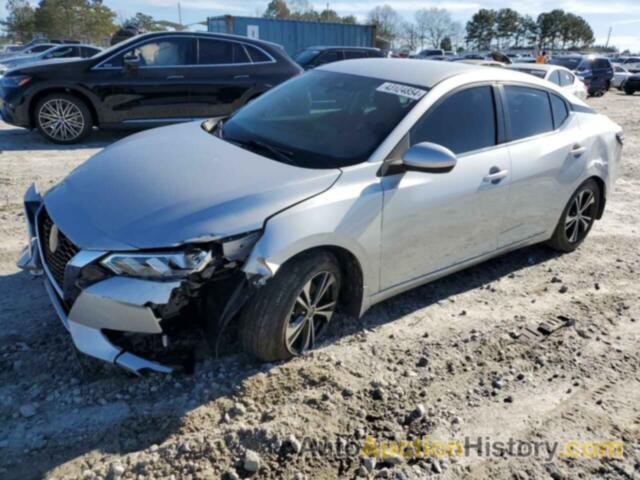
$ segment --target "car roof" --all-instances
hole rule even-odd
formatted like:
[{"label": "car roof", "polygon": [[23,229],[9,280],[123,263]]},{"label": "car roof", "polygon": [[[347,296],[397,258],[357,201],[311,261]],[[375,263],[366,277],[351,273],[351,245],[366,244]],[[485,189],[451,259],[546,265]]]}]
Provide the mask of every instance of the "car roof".
[{"label": "car roof", "polygon": [[518,63],[514,63],[506,66],[509,68],[522,68],[530,70],[534,70],[547,71],[557,69],[562,69],[569,70],[561,66],[552,64],[544,64]]},{"label": "car roof", "polygon": [[129,41],[133,39],[140,40],[150,39],[156,37],[175,36],[198,37],[207,37],[239,41],[249,44],[252,44],[260,46],[268,46],[275,48],[282,49],[282,46],[276,43],[259,39],[255,39],[240,35],[221,33],[206,32],[198,31],[200,32],[182,31],[179,32],[175,31],[162,31],[160,32],[151,32],[138,35],[134,37],[127,38],[126,41]]},{"label": "car roof", "polygon": [[481,69],[475,65],[471,65],[460,62],[445,62],[441,61],[391,58],[372,58],[370,59],[362,59],[348,60],[330,63],[317,68],[317,70],[334,71],[332,72],[357,75],[389,81],[431,88],[442,81],[455,76],[488,70],[495,80],[508,80],[532,82],[529,75],[512,70],[493,68]]},{"label": "car roof", "polygon": [[358,50],[375,51],[377,52],[381,50],[373,47],[353,46],[343,46],[338,45],[334,46],[311,46],[304,49],[307,50],[328,50],[332,49],[351,50]]}]

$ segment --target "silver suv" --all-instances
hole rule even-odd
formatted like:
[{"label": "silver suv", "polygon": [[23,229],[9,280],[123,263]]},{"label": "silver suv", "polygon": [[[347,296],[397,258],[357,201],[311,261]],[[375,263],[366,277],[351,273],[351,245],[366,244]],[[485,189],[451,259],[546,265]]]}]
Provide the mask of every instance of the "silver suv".
[{"label": "silver suv", "polygon": [[145,369],[169,371],[172,366],[140,355],[130,337],[157,338],[165,346],[178,331],[200,327],[214,347],[230,322],[236,322],[243,348],[264,361],[282,360],[305,352],[329,326],[336,308],[360,317],[373,303],[510,250],[541,242],[568,253],[582,243],[602,211],[620,167],[623,136],[620,127],[552,84],[518,72],[445,62],[379,59],[334,62],[286,82],[227,118],[156,129],[128,137],[94,156],[41,198],[34,186],[26,193],[25,206],[31,240],[19,263],[23,268],[45,271],[45,284],[56,310],[80,351],[136,372]]}]

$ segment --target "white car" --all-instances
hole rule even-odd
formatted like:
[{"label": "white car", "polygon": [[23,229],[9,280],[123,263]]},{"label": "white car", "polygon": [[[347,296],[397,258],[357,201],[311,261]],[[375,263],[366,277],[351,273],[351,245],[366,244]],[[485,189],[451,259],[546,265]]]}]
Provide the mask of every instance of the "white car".
[{"label": "white car", "polygon": [[547,80],[559,86],[564,90],[583,100],[587,100],[588,90],[584,82],[567,68],[556,65],[546,64],[515,63],[506,66],[506,68],[530,74],[542,79]]},{"label": "white car", "polygon": [[611,86],[622,91],[624,82],[631,76],[634,74],[630,72],[627,69],[620,65],[614,63],[614,76],[611,82]]},{"label": "white car", "polygon": [[625,59],[625,60],[623,65],[625,69],[632,73],[640,73],[640,57],[632,57]]}]

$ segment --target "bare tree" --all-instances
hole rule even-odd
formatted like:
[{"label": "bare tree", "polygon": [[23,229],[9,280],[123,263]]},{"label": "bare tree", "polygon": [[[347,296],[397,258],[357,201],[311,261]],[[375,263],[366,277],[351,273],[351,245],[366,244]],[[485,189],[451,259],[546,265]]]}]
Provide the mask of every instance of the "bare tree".
[{"label": "bare tree", "polygon": [[392,42],[397,39],[401,32],[402,24],[402,17],[390,6],[385,4],[385,5],[376,7],[369,12],[367,18],[368,23],[371,23],[377,25],[377,35],[384,39]]},{"label": "bare tree", "polygon": [[452,20],[448,11],[444,9],[434,8],[416,10],[415,17],[416,29],[420,38],[423,39],[422,43],[427,42],[432,48],[440,48],[441,41],[446,37],[454,37],[458,36],[461,29],[461,26]]}]

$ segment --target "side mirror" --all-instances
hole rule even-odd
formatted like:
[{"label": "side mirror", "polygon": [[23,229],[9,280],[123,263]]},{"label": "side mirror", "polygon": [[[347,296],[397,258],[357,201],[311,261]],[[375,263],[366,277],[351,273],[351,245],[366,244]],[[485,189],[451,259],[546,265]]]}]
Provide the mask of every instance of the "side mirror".
[{"label": "side mirror", "polygon": [[135,54],[131,53],[126,55],[125,55],[123,59],[124,66],[128,69],[137,69],[139,66],[141,62],[140,61],[140,57]]},{"label": "side mirror", "polygon": [[456,155],[448,149],[442,146],[428,142],[423,142],[413,146],[406,150],[402,157],[402,164],[405,170],[410,170],[434,173],[446,173],[452,170],[455,166],[457,162]]}]

